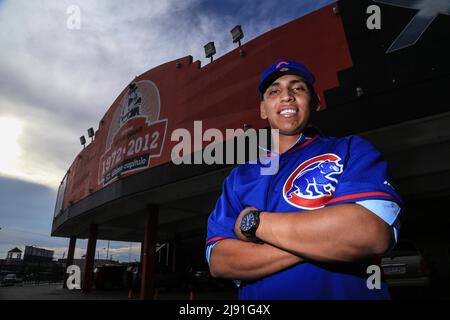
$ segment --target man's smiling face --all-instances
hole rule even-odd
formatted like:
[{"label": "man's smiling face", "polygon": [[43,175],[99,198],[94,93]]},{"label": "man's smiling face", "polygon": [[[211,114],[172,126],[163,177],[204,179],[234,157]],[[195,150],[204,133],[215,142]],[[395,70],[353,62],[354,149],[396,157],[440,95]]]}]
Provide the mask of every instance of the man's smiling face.
[{"label": "man's smiling face", "polygon": [[291,136],[300,134],[307,124],[310,116],[310,94],[308,87],[302,77],[295,75],[286,75],[277,79],[268,87],[263,96],[264,100],[260,103],[260,114],[262,119],[267,119],[272,129],[279,129],[280,135]]}]

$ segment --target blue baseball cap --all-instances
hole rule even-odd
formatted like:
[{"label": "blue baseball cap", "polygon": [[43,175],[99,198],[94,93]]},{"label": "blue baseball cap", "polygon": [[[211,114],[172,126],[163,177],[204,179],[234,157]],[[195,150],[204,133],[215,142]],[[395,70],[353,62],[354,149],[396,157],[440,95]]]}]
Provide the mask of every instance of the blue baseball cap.
[{"label": "blue baseball cap", "polygon": [[268,87],[277,79],[282,76],[287,75],[297,75],[302,77],[307,82],[312,86],[314,86],[315,78],[313,74],[308,70],[306,66],[301,63],[287,59],[281,59],[273,64],[265,70],[262,74],[258,88],[262,96],[263,96]]}]

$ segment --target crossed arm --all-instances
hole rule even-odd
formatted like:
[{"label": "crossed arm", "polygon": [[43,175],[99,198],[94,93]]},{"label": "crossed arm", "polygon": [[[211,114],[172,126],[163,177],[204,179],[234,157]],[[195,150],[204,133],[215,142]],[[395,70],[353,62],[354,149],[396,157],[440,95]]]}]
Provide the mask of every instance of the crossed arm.
[{"label": "crossed arm", "polygon": [[255,208],[247,208],[242,211],[236,221],[235,230],[238,239],[225,239],[216,244],[212,251],[210,263],[211,274],[216,277],[246,280],[254,280],[269,275],[306,260],[325,262],[349,262],[373,255],[382,254],[390,248],[393,240],[391,228],[387,223],[367,209],[357,204],[343,204],[311,211],[286,213],[274,213],[262,212],[260,216],[260,224],[255,235],[265,243],[261,244],[250,242],[241,233],[239,227],[241,218],[250,210]]}]

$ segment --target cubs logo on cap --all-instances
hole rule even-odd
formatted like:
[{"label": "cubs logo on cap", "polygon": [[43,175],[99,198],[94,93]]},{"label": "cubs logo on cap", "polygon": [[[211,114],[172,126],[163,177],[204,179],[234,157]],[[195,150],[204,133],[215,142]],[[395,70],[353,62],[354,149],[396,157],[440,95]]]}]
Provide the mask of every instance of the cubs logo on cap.
[{"label": "cubs logo on cap", "polygon": [[289,177],[286,181],[283,188],[283,197],[288,203],[298,208],[305,209],[315,209],[322,208],[326,203],[332,199],[337,183],[336,176],[343,172],[343,166],[340,164],[341,158],[334,154],[324,154],[310,159],[300,164]]},{"label": "cubs logo on cap", "polygon": [[312,86],[314,85],[315,79],[312,73],[308,70],[306,66],[301,63],[292,60],[286,59],[281,59],[273,64],[265,70],[262,74],[258,88],[261,94],[262,95],[273,82],[280,77],[284,75],[297,75],[303,78]]},{"label": "cubs logo on cap", "polygon": [[276,69],[282,68],[280,67],[284,65],[289,65],[289,62],[285,60],[281,60],[283,61],[278,62],[276,66]]}]

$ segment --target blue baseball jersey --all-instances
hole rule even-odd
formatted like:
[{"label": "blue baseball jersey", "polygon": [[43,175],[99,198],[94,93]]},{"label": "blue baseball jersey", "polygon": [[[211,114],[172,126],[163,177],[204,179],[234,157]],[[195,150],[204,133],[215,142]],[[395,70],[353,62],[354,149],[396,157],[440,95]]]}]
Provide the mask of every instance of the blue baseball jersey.
[{"label": "blue baseball jersey", "polygon": [[[229,238],[237,238],[234,232],[234,224],[240,212],[246,207],[253,206],[263,211],[272,212],[289,212],[311,210],[346,203],[366,204],[375,207],[375,203],[396,207],[395,214],[390,214],[387,223],[393,226],[402,204],[400,197],[389,181],[387,166],[380,153],[368,142],[357,136],[350,136],[342,138],[328,138],[316,136],[310,139],[302,135],[295,145],[281,155],[269,155],[279,157],[279,167],[277,173],[272,175],[261,175],[263,164],[246,164],[236,167],[224,181],[222,194],[208,220],[206,246],[207,258],[217,242]],[[369,289],[367,285],[368,278],[367,267],[376,263],[376,258],[363,261],[348,263],[303,262],[258,280],[250,282],[242,282],[238,289],[240,299],[364,299],[389,299],[389,293],[385,283],[381,282],[381,289]]]}]

